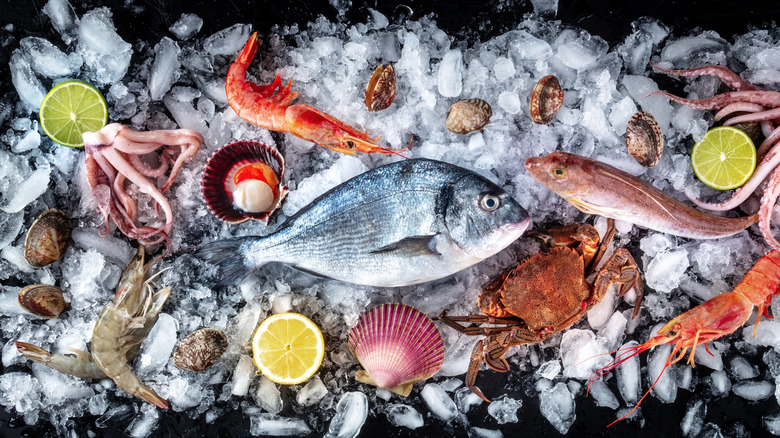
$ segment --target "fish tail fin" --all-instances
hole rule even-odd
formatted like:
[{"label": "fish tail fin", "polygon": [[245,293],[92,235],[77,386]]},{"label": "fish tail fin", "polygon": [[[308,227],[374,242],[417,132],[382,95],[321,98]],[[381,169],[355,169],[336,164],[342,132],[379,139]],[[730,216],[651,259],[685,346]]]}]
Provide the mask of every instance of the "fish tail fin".
[{"label": "fish tail fin", "polygon": [[257,237],[243,237],[221,240],[212,242],[199,246],[195,252],[195,256],[217,267],[218,284],[221,286],[227,286],[238,283],[242,279],[252,270],[260,266],[265,263],[258,263],[248,260],[246,253],[246,248],[253,240],[257,240]]}]

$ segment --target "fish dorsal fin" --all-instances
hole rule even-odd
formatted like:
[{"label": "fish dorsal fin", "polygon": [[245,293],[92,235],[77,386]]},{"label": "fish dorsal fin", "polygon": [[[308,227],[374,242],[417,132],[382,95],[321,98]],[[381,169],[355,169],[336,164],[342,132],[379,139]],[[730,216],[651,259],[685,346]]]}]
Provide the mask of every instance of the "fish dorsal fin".
[{"label": "fish dorsal fin", "polygon": [[435,238],[440,234],[420,236],[411,236],[372,251],[373,254],[381,254],[394,253],[400,256],[442,255],[436,248],[436,243]]}]

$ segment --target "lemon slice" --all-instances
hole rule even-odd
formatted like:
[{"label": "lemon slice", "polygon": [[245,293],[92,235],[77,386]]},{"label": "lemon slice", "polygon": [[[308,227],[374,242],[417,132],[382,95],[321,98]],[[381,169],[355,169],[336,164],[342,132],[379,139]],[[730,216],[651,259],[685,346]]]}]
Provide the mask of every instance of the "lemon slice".
[{"label": "lemon slice", "polygon": [[712,188],[723,190],[733,189],[741,186],[748,180],[755,170],[757,157],[756,150],[753,142],[748,135],[741,130],[728,126],[721,126],[709,130],[701,141],[697,142],[692,149],[691,162],[694,172],[701,181]]},{"label": "lemon slice", "polygon": [[39,115],[41,126],[45,133],[54,141],[62,145],[75,148],[80,148],[84,146],[82,136],[83,132],[98,131],[108,122],[108,110],[106,102],[101,92],[91,85],[79,80],[69,80],[61,83],[52,88],[44,98],[41,104]]},{"label": "lemon slice", "polygon": [[324,341],[321,331],[311,320],[304,316],[296,313],[283,313],[270,316],[259,326],[254,335],[252,342],[254,362],[263,374],[273,382],[288,385],[298,384],[307,380],[320,368],[324,355]]}]

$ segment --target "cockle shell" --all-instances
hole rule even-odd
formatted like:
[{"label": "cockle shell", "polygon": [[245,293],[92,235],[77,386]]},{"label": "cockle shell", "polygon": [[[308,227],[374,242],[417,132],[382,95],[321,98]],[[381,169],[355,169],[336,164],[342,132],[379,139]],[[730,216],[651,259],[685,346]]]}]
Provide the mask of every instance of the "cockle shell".
[{"label": "cockle shell", "polygon": [[563,104],[564,96],[563,90],[557,78],[553,75],[547,75],[540,79],[534,87],[531,94],[530,103],[530,115],[533,121],[538,124],[546,124],[551,122]]},{"label": "cockle shell", "polygon": [[484,128],[492,115],[492,109],[486,101],[476,98],[459,101],[453,104],[450,108],[445,121],[445,127],[450,131],[457,134],[467,134]]},{"label": "cockle shell", "polygon": [[66,247],[67,242],[71,234],[71,229],[70,218],[62,212],[56,209],[50,209],[43,212],[33,223],[30,227],[27,233],[24,245],[24,256],[29,265],[35,268],[39,268],[44,266],[63,257]]},{"label": "cockle shell", "polygon": [[70,303],[65,300],[62,289],[53,285],[41,284],[26,286],[18,292],[18,302],[23,309],[37,316],[49,319],[56,318],[63,312],[70,308]]},{"label": "cockle shell", "polygon": [[204,328],[193,332],[180,341],[173,354],[173,361],[176,366],[180,368],[196,372],[201,372],[213,365],[221,356],[226,350],[228,343],[226,336],[221,330],[210,328]]},{"label": "cockle shell", "polygon": [[376,68],[371,77],[366,89],[365,102],[367,109],[372,112],[383,110],[389,107],[393,102],[396,92],[396,77],[393,65],[381,65]]},{"label": "cockle shell", "polygon": [[662,154],[664,142],[662,131],[653,116],[645,112],[638,112],[628,120],[626,131],[626,143],[629,154],[637,160],[642,165],[646,167],[653,167],[658,163]]},{"label": "cockle shell", "polygon": [[355,377],[358,381],[380,387],[405,396],[409,395],[414,382],[421,381],[433,376],[441,368],[444,351],[442,337],[432,320],[420,311],[410,306],[395,303],[381,305],[373,308],[363,315],[350,332],[348,340],[349,348],[365,370],[357,371]]},{"label": "cockle shell", "polygon": [[288,187],[281,182],[284,171],[284,159],[275,148],[254,140],[240,140],[228,144],[219,149],[210,157],[205,166],[202,177],[202,193],[209,210],[219,219],[229,223],[240,223],[250,219],[266,221],[274,211],[280,207],[282,201],[288,192]]}]

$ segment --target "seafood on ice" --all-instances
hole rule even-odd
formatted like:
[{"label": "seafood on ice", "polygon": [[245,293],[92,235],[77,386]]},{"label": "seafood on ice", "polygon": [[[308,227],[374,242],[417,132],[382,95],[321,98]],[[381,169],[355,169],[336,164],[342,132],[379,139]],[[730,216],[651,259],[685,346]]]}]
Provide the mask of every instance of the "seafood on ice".
[{"label": "seafood on ice", "polygon": [[228,103],[240,118],[260,127],[275,131],[286,132],[334,151],[353,155],[359,152],[368,153],[399,154],[409,148],[395,149],[383,148],[376,144],[380,138],[371,138],[368,133],[357,130],[332,116],[305,104],[291,105],[299,94],[291,90],[291,80],[286,86],[282,85],[281,79],[278,74],[270,85],[260,85],[246,80],[246,74],[258,48],[257,34],[253,33],[233,64],[229,68],[225,87]]},{"label": "seafood on ice", "polygon": [[528,214],[509,194],[495,184],[474,172],[443,162],[425,159],[410,159],[382,166],[359,175],[330,190],[293,215],[275,232],[265,237],[247,236],[217,241],[201,245],[196,251],[197,256],[219,267],[219,277],[222,284],[234,283],[255,269],[269,262],[282,262],[304,271],[354,284],[389,287],[416,284],[443,278],[475,264],[499,252],[522,235],[531,222]]},{"label": "seafood on ice", "polygon": [[[627,250],[619,248],[611,255],[600,269],[596,270],[615,233],[614,220],[610,220],[603,240],[593,226],[578,224],[551,229],[547,232],[531,232],[534,236],[542,238],[550,247],[549,251],[536,254],[496,278],[485,287],[478,299],[478,305],[483,315],[449,316],[445,312],[438,318],[447,325],[464,334],[487,337],[475,343],[466,377],[466,386],[486,401],[490,401],[475,384],[478,371],[483,360],[491,369],[506,373],[510,368],[504,357],[512,346],[539,343],[556,333],[566,329],[582,318],[591,308],[602,300],[611,285],[619,285],[618,296],[622,296],[633,289],[637,292],[633,316],[637,315],[641,306],[643,285],[636,262]],[[597,275],[591,284],[586,280],[595,271]],[[470,324],[490,324],[490,327],[471,326]]]},{"label": "seafood on ice", "polygon": [[678,236],[697,239],[714,239],[735,234],[758,222],[758,214],[735,218],[719,216],[698,210],[668,195],[646,182],[610,165],[583,156],[562,152],[554,152],[546,156],[527,158],[525,167],[532,176],[581,211],[627,222],[646,228]]},{"label": "seafood on ice", "polygon": [[[194,156],[203,142],[203,136],[196,131],[188,129],[166,130],[139,132],[118,123],[112,123],[95,132],[83,133],[86,153],[86,175],[98,207],[105,219],[105,225],[101,230],[101,235],[108,235],[110,228],[109,217],[122,233],[144,245],[166,242],[170,251],[169,236],[173,222],[172,208],[164,193],[172,184],[183,164]],[[164,214],[164,223],[155,225],[136,225],[138,217],[135,196],[126,189],[125,184],[127,180],[133,183],[141,193],[146,193],[154,199],[157,213],[161,207]],[[141,157],[154,151],[166,145],[159,157],[159,166],[152,169]],[[170,169],[170,173],[162,188],[158,189],[150,179],[162,176]]]},{"label": "seafood on ice", "polygon": [[82,378],[98,379],[111,378],[119,388],[160,408],[167,409],[169,404],[150,387],[142,383],[133,372],[129,364],[140,352],[141,345],[157,321],[163,306],[172,291],[170,286],[155,292],[149,282],[153,279],[144,280],[149,264],[144,264],[145,252],[144,246],[139,246],[137,253],[125,269],[118,284],[114,300],[103,308],[98,317],[93,330],[92,343],[92,354],[76,349],[69,350],[76,355],[64,354],[53,354],[40,347],[21,341],[15,343],[19,352],[29,359],[43,364],[56,370]]}]

